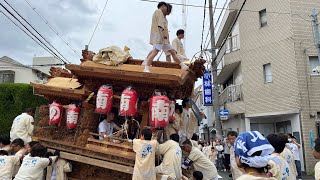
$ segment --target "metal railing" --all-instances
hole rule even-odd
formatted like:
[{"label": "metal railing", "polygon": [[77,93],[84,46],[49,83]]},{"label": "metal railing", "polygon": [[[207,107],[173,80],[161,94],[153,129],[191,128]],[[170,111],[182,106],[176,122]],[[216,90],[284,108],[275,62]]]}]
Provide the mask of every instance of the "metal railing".
[{"label": "metal railing", "polygon": [[238,85],[231,85],[226,88],[221,92],[219,96],[220,96],[220,104],[224,104],[228,102],[242,101],[243,100],[242,93],[242,84]]},{"label": "metal railing", "polygon": [[234,51],[239,50],[238,43],[238,35],[233,35],[235,36],[232,36],[227,39],[226,46],[226,53],[229,53]]}]

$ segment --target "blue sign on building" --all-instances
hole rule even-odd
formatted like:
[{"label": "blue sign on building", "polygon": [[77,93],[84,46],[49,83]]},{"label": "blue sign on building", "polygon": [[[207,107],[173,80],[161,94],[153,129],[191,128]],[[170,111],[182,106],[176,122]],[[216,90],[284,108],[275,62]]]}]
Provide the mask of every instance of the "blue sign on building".
[{"label": "blue sign on building", "polygon": [[213,104],[213,94],[212,83],[212,79],[211,72],[207,71],[205,71],[203,77],[203,105],[206,106],[212,106]]},{"label": "blue sign on building", "polygon": [[229,116],[229,110],[219,110],[219,116]]}]

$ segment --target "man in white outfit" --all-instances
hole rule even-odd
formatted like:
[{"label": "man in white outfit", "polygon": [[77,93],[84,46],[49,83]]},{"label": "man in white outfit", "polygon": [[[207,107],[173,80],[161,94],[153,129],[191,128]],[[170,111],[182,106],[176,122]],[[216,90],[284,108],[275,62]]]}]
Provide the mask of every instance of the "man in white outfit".
[{"label": "man in white outfit", "polygon": [[177,134],[173,134],[170,136],[170,140],[169,140],[164,143],[159,145],[157,152],[157,154],[161,154],[164,155],[162,163],[158,166],[156,168],[156,173],[158,174],[165,175],[173,179],[181,179],[182,177],[181,162],[182,155],[182,151],[179,145],[179,135]]},{"label": "man in white outfit", "polygon": [[150,72],[149,68],[151,65],[153,60],[160,50],[162,50],[169,53],[173,56],[174,61],[178,63],[183,70],[188,70],[189,68],[185,64],[181,62],[173,48],[170,44],[169,39],[168,20],[164,17],[167,15],[171,13],[171,9],[168,8],[171,6],[164,2],[160,2],[157,7],[159,8],[153,13],[152,19],[151,29],[150,36],[150,44],[154,47],[148,55],[145,61],[146,62],[143,62],[144,67],[145,65],[144,72]]},{"label": "man in white outfit", "polygon": [[33,108],[29,108],[25,110],[25,112],[15,118],[12,125],[10,133],[10,138],[11,142],[14,140],[19,138],[23,140],[25,144],[26,144],[32,141],[32,140],[31,136],[33,135],[34,125],[34,120],[33,118],[35,111]]},{"label": "man in white outfit", "polygon": [[227,135],[227,139],[231,146],[230,149],[230,168],[232,175],[232,177],[234,180],[238,178],[243,174],[237,165],[235,158],[234,143],[238,135],[238,133],[234,131],[229,131]]},{"label": "man in white outfit", "polygon": [[186,57],[185,50],[184,48],[181,40],[184,38],[184,31],[183,29],[179,29],[176,33],[177,37],[172,41],[172,45],[175,51],[176,51],[179,58],[182,62],[188,61],[188,58]]}]

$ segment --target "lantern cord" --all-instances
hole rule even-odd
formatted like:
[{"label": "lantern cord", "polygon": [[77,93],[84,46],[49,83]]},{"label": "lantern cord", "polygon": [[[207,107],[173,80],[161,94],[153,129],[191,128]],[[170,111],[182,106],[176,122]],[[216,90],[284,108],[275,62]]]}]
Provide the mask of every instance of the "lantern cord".
[{"label": "lantern cord", "polygon": [[131,120],[135,121],[138,125],[138,129],[136,134],[136,138],[139,138],[140,128],[140,124],[137,120],[133,119]]},{"label": "lantern cord", "polygon": [[128,120],[129,119],[125,118],[126,120],[124,124],[123,126],[122,124],[122,128],[126,135],[127,139],[128,140],[129,140],[128,133]]}]

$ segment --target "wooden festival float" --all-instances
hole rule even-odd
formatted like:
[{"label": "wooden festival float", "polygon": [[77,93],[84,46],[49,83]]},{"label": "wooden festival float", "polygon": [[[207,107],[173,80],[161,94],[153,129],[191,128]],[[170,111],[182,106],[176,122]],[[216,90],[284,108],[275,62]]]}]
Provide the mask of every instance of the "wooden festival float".
[{"label": "wooden festival float", "polygon": [[[85,50],[82,52],[83,58],[80,65],[69,64],[64,67],[67,69],[55,68],[51,68],[50,72],[51,76],[47,83],[43,84],[37,83],[32,83],[34,90],[34,94],[43,96],[51,102],[58,102],[61,106],[62,119],[58,125],[49,125],[50,118],[49,105],[44,105],[39,108],[35,130],[33,139],[38,141],[51,149],[56,149],[61,151],[61,158],[71,161],[73,165],[73,172],[67,175],[71,179],[131,179],[135,157],[132,147],[132,143],[127,140],[127,137],[119,138],[108,137],[104,140],[99,140],[97,132],[100,114],[96,113],[96,101],[98,89],[103,85],[108,85],[112,86],[113,92],[113,106],[119,108],[120,102],[121,94],[129,85],[137,92],[139,97],[138,106],[138,113],[133,120],[129,119],[128,124],[128,135],[132,138],[136,136],[138,127],[149,126],[149,105],[148,101],[153,95],[156,89],[166,92],[167,96],[171,99],[183,99],[191,96],[194,86],[195,81],[203,75],[205,60],[197,60],[189,65],[190,71],[181,70],[179,64],[173,63],[155,61],[150,68],[150,73],[143,72],[142,60],[138,60],[130,58],[122,64],[117,66],[109,66],[97,63],[92,61],[93,53]],[[73,103],[79,106],[79,111],[77,124],[74,129],[67,128],[68,105]],[[119,125],[124,122],[126,118],[120,118],[115,122]]]}]

